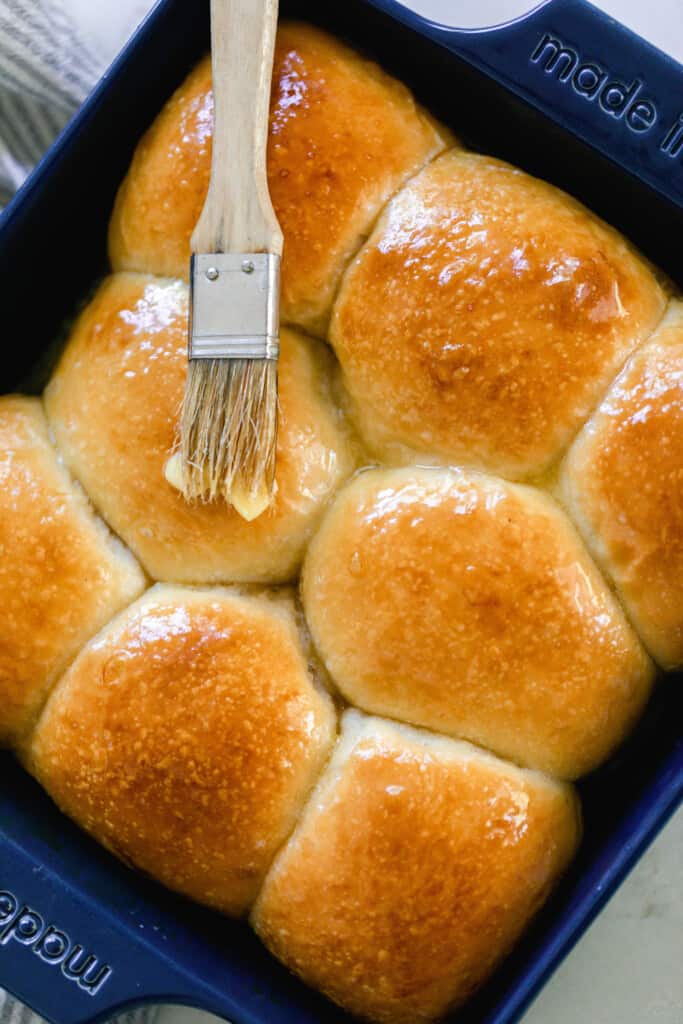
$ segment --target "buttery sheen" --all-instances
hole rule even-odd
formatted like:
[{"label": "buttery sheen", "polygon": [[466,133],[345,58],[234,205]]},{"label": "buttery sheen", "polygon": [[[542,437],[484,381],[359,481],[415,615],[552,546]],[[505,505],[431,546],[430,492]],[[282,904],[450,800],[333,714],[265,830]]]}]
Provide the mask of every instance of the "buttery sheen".
[{"label": "buttery sheen", "polygon": [[[330,307],[343,270],[367,236],[376,217],[394,192],[453,138],[417,106],[408,89],[328,35],[311,26],[285,23],[279,27],[275,56],[268,154],[268,180],[271,199],[284,235],[281,287],[281,319],[321,336],[326,330]],[[210,60],[205,58],[170,100],[137,149],[133,162],[119,193],[110,228],[110,256],[114,270],[134,270],[181,278],[188,276],[190,253],[189,240],[203,205],[208,186],[213,137],[213,104]]]},{"label": "buttery sheen", "polygon": [[102,522],[96,518],[81,490],[72,482],[51,443],[40,400],[10,395],[0,397],[0,605],[3,614],[0,647],[0,746],[18,742],[33,721],[52,684],[84,643],[120,609],[132,600],[145,588],[145,577],[128,551],[114,539]]},{"label": "buttery sheen", "polygon": [[291,839],[273,864],[252,914],[252,923],[267,945],[288,966],[353,1013],[384,1024],[415,1024],[431,1020],[462,1004],[505,955],[572,856],[580,835],[578,804],[570,788],[536,773],[523,771],[476,748],[350,711],[344,715],[341,740]]},{"label": "buttery sheen", "polygon": [[631,351],[653,331],[665,311],[666,296],[648,266],[620,235],[564,193],[498,160],[454,149],[431,164],[406,186],[386,209],[368,242],[347,271],[332,315],[330,339],[339,359],[352,413],[371,451],[384,462],[439,460],[473,466],[516,479],[538,476],[563,452]]},{"label": "buttery sheen", "polygon": [[650,692],[653,667],[567,518],[551,499],[532,488],[461,470],[406,468],[363,472],[340,494],[308,550],[302,578],[302,597],[311,632],[331,677],[348,700],[366,710],[469,739],[519,763],[572,779],[590,770],[609,754],[631,729]]},{"label": "buttery sheen", "polygon": [[656,660],[668,670],[683,665],[683,303],[673,300],[669,313],[648,344],[631,359],[570,451],[562,476],[563,497],[598,561],[614,581],[635,626]]},{"label": "buttery sheen", "polygon": [[310,672],[293,611],[286,598],[248,597],[235,592],[156,586],[114,621],[98,638],[85,647],[53,693],[33,735],[26,756],[31,769],[59,806],[99,841],[124,859],[176,890],[235,916],[244,913],[254,900],[273,855],[292,828],[334,738],[335,718],[330,699],[318,689]]},{"label": "buttery sheen", "polygon": [[353,468],[353,458],[344,424],[329,395],[328,372],[329,354],[321,345],[290,330],[282,330],[279,370],[280,424],[277,453],[276,496],[268,511],[249,523],[224,502],[190,505],[165,477],[165,467],[176,443],[178,418],[187,367],[187,285],[138,274],[116,274],[105,281],[79,319],[46,394],[46,411],[65,461],[110,524],[129,545],[155,580],[193,583],[222,582],[283,583],[295,578],[306,546],[330,497]]}]

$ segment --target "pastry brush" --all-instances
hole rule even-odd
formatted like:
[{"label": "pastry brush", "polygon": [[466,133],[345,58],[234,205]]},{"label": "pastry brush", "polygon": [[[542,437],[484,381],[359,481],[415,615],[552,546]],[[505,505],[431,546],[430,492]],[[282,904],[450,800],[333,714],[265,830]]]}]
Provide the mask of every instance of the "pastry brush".
[{"label": "pastry brush", "polygon": [[273,496],[277,431],[277,362],[279,351],[279,286],[282,234],[270,200],[266,168],[266,155],[271,84],[278,0],[211,0],[212,67],[215,122],[210,182],[206,200],[191,240],[190,309],[187,383],[180,418],[179,449],[166,465],[166,477],[191,501],[211,501],[223,497],[246,519],[253,519],[266,509]]}]

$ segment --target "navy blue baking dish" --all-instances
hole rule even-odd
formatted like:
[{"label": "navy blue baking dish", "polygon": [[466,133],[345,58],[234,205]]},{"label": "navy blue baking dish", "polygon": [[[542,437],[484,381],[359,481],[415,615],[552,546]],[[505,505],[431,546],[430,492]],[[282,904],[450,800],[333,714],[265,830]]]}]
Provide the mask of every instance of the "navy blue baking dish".
[{"label": "navy blue baking dish", "polygon": [[[372,55],[407,82],[427,105],[477,148],[508,159],[575,194],[626,233],[678,282],[683,283],[678,257],[683,236],[683,68],[582,0],[550,0],[525,18],[488,31],[455,31],[431,24],[390,0],[346,0],[345,4],[321,5],[308,0],[282,0],[282,12],[322,24]],[[97,1021],[142,1002],[178,1002],[210,1010],[238,1024],[339,1024],[350,1019],[292,977],[270,957],[245,924],[231,922],[173,895],[118,863],[65,819],[8,754],[0,756],[0,983],[55,1024]],[[115,193],[139,136],[208,43],[208,5],[186,0],[162,0],[0,220],[0,272],[3,324],[18,359],[5,367],[2,391],[42,387],[55,337],[106,268],[106,226]],[[607,900],[683,798],[682,688],[680,678],[663,679],[635,735],[612,761],[581,783],[586,829],[584,844],[566,880],[518,947],[478,997],[457,1016],[461,1024],[512,1024]]]}]

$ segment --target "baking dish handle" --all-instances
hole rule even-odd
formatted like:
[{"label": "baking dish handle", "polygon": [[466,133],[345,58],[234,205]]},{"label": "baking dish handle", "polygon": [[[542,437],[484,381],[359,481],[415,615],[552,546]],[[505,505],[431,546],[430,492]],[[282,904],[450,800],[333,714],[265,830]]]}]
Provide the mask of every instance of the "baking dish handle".
[{"label": "baking dish handle", "polygon": [[[409,10],[396,0],[370,0],[377,7],[429,37],[512,92],[626,170],[683,207],[683,66],[585,0],[549,0],[524,16],[500,26],[481,30],[466,30],[435,24]],[[467,96],[460,96],[458,103],[468,103]]]},{"label": "baking dish handle", "polygon": [[331,1024],[341,1018],[324,1005],[322,997],[308,991],[267,953],[257,938],[239,922],[231,922],[161,890],[150,897],[150,882],[119,865],[60,815],[34,783],[7,758],[0,758],[0,985],[53,1024],[97,1024],[127,1010],[146,1004],[181,1004],[208,1011],[236,1024],[289,1024],[296,1016],[297,1024],[315,1024],[324,1017]]},{"label": "baking dish handle", "polygon": [[108,916],[96,902],[86,900],[55,873],[28,852],[5,831],[6,822],[0,821],[0,984],[55,1024],[78,1024],[105,1019],[122,1010],[148,1002],[177,1002],[203,1006],[213,1001],[193,977],[184,973],[163,955],[163,934],[146,935],[144,923],[132,917],[127,927]]},{"label": "baking dish handle", "polygon": [[[53,1024],[95,1024],[143,1004],[182,1004],[209,1011],[238,1024],[252,1024],[252,1020],[291,1021],[263,976],[257,992],[247,961],[252,952],[243,938],[232,962],[193,935],[178,919],[145,899],[131,896],[126,883],[119,907],[110,869],[101,872],[89,862],[73,887],[66,879],[71,875],[58,869],[65,857],[70,857],[68,836],[57,838],[49,831],[51,857],[44,838],[23,830],[22,820],[8,820],[7,805],[0,800],[0,985]],[[260,1010],[255,1019],[244,1012],[245,1004]],[[311,1024],[318,1016],[303,1014],[302,1024]],[[116,915],[110,911],[112,899],[117,903]]]}]

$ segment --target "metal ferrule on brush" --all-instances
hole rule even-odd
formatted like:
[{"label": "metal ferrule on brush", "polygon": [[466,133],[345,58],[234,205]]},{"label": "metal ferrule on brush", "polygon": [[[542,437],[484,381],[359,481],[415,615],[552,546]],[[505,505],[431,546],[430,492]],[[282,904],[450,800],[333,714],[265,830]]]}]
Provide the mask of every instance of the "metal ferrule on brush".
[{"label": "metal ferrule on brush", "polygon": [[191,291],[188,359],[220,359],[277,360],[279,355],[279,300],[280,256],[272,253],[220,254],[194,254],[191,263]]}]

